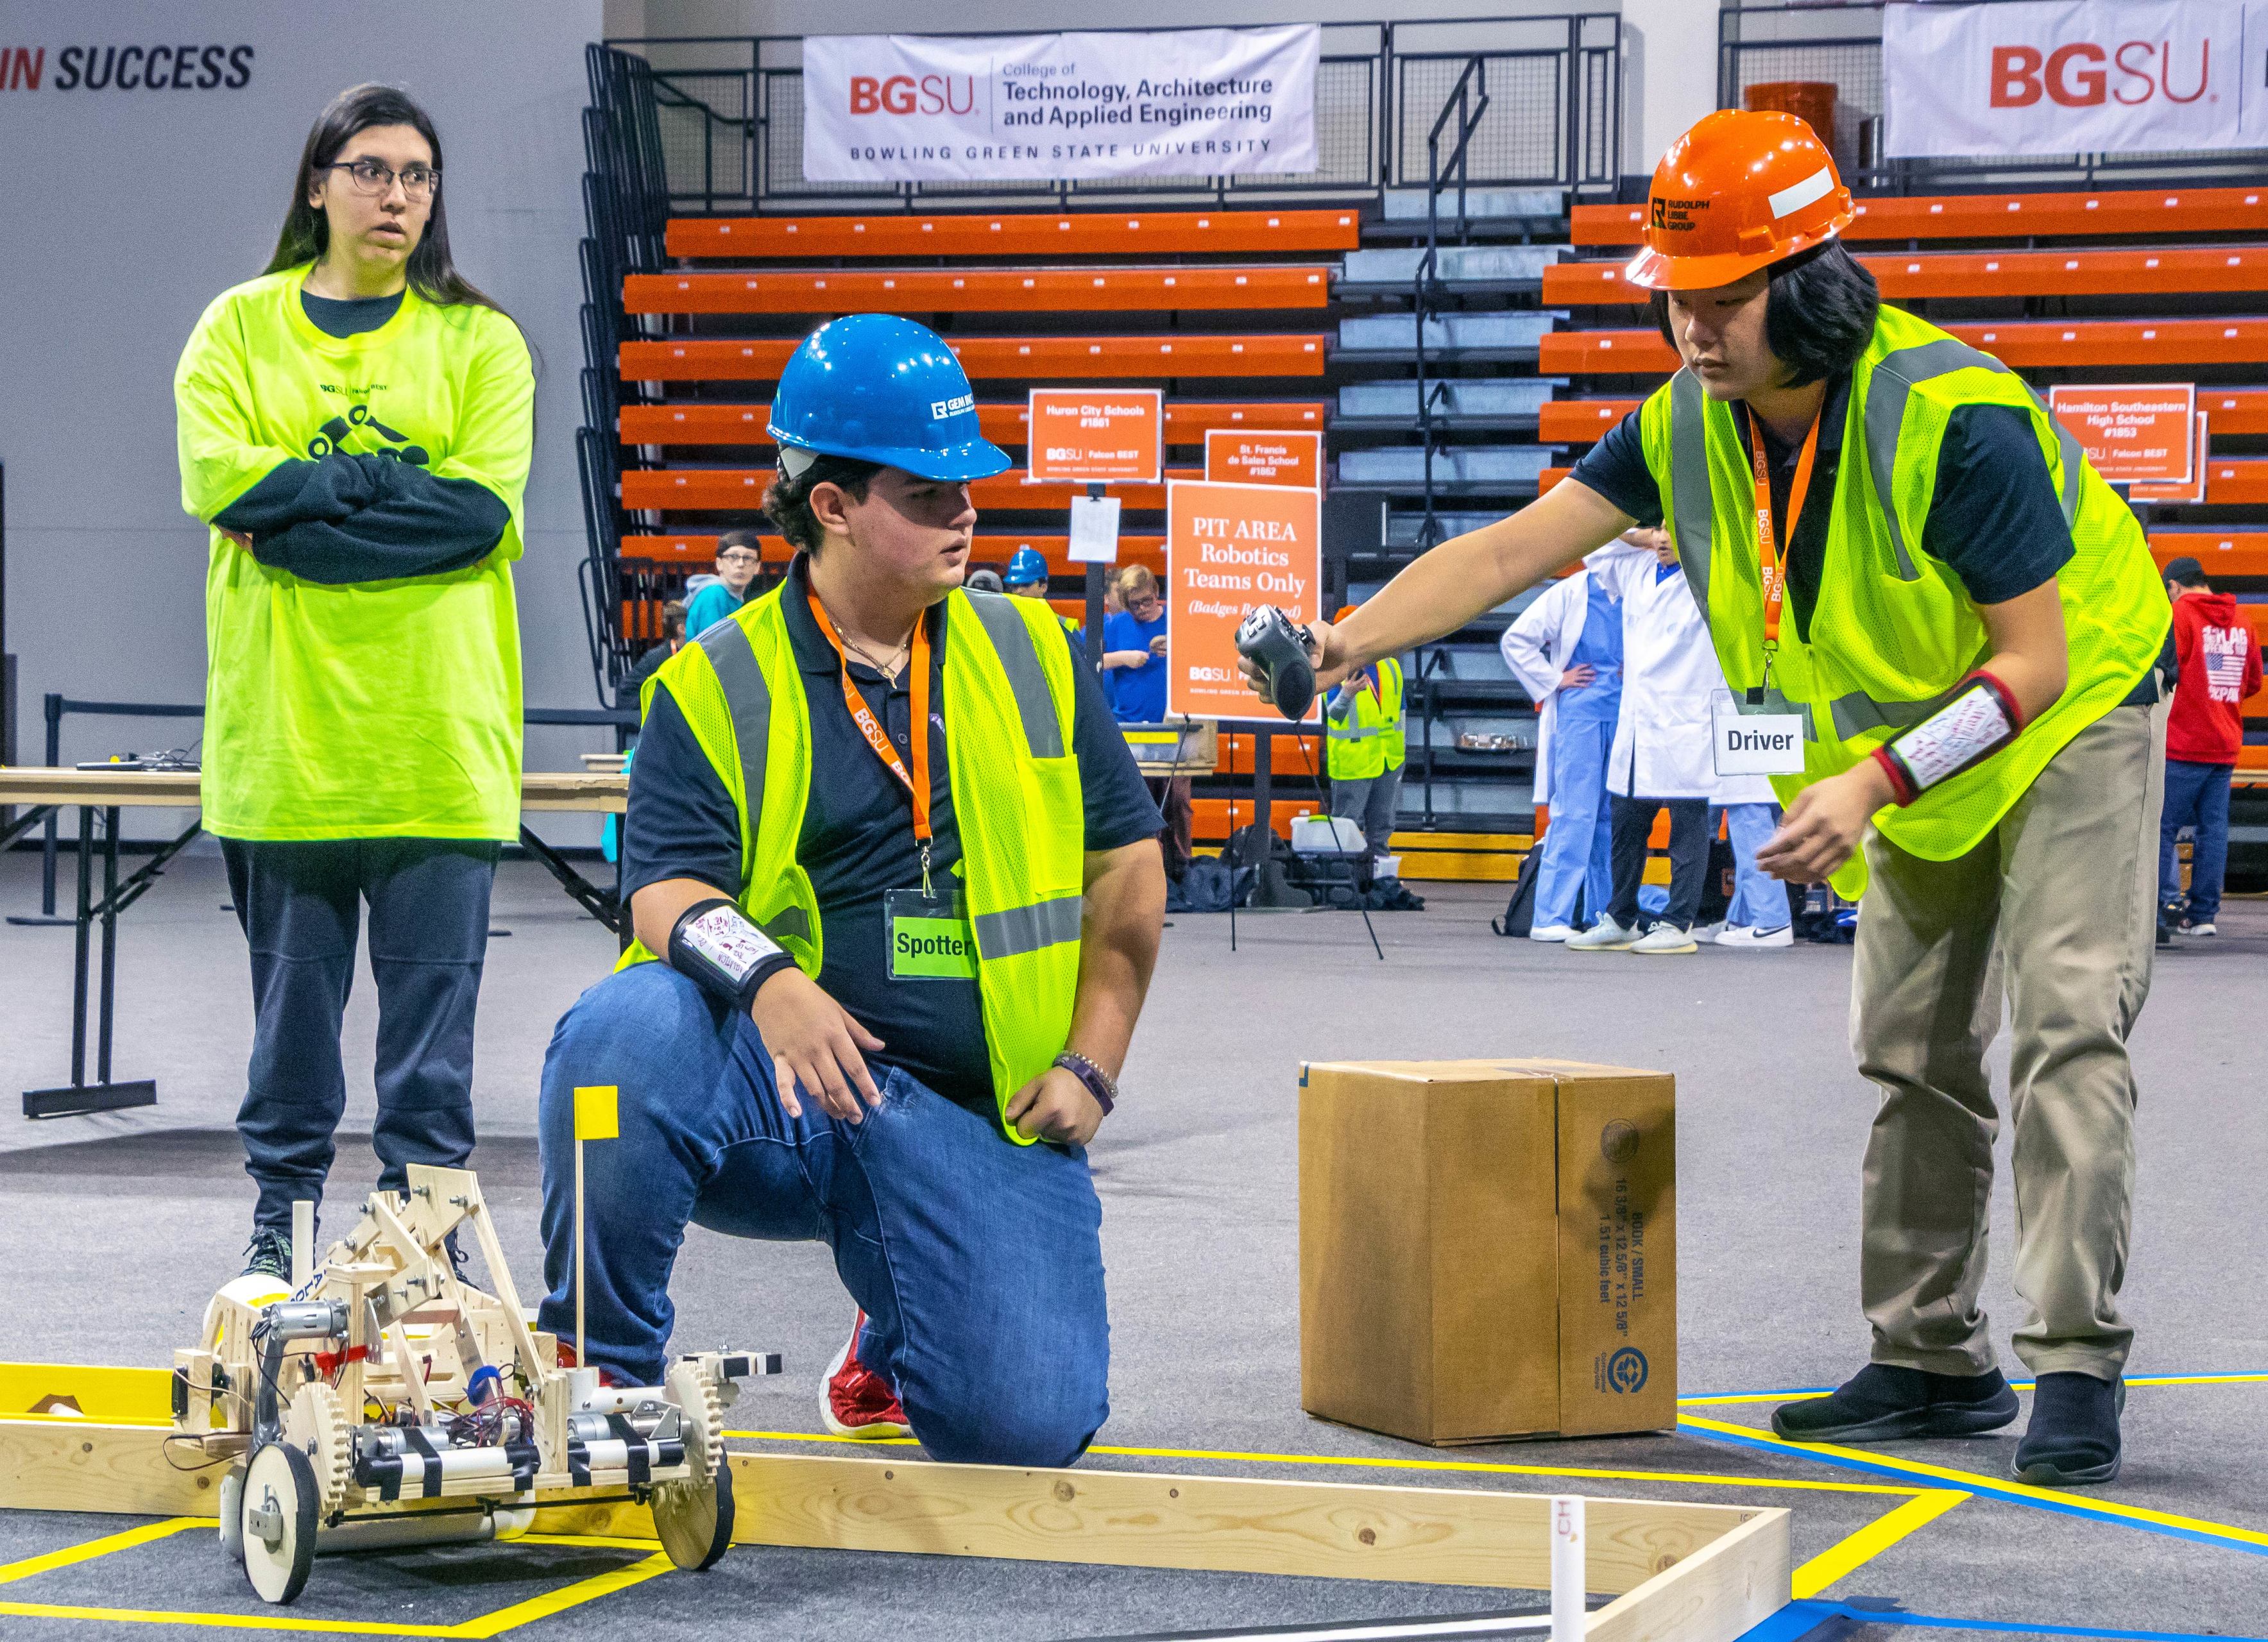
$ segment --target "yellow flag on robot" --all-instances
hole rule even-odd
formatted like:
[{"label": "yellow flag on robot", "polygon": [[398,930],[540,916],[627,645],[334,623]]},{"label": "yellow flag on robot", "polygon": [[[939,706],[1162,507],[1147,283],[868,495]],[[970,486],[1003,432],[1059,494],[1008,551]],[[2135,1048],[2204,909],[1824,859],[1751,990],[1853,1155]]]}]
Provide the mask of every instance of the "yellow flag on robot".
[{"label": "yellow flag on robot", "polygon": [[618,1105],[618,1086],[578,1087],[574,1091],[574,1137],[579,1141],[619,1138]]}]

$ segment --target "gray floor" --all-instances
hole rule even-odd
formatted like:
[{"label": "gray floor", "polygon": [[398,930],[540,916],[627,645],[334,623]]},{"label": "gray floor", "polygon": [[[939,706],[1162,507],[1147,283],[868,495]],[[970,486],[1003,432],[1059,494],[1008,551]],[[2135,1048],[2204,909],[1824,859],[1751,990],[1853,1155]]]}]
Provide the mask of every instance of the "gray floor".
[{"label": "gray floor", "polygon": [[[1349,915],[1246,917],[1232,955],[1224,918],[1182,918],[1168,943],[1125,1081],[1129,1097],[1095,1147],[1114,1306],[1113,1416],[1100,1441],[1115,1447],[1584,1468],[1728,1480],[1582,1480],[1580,1491],[1790,1505],[1800,1563],[1899,1505],[1897,1494],[1762,1488],[1756,1482],[1917,1485],[1714,1440],[1705,1433],[1434,1452],[1310,1419],[1299,1410],[1293,1128],[1300,1059],[1539,1054],[1664,1067],[1680,1079],[1681,1390],[1690,1396],[1832,1383],[1864,1359],[1855,1296],[1856,1162],[1873,1106],[1845,1047],[1848,950],[1821,948],[1659,960],[1575,954],[1491,935],[1495,886],[1432,886],[1426,913],[1379,916],[1384,964]],[[163,1364],[241,1246],[251,1200],[230,1127],[250,1029],[245,959],[215,858],[191,856],[128,915],[122,950],[117,1074],[159,1079],[155,1111],[34,1125],[0,1117],[0,1360]],[[2102,1499],[2205,1522],[2190,1536],[1979,1495],[1845,1577],[1824,1599],[2001,1624],[2268,1634],[2267,1382],[2135,1388],[2125,1475]],[[2134,1376],[2268,1371],[2268,1213],[2257,1042],[2268,903],[2233,901],[2220,938],[2167,955],[2133,1045],[2142,1082],[2139,1184],[2127,1305],[2139,1330]],[[541,1622],[526,1633],[872,1637],[1064,1638],[1517,1606],[1506,1593],[908,1558],[740,1551],[703,1580],[668,1576]],[[550,1024],[611,957],[611,942],[531,866],[504,869],[482,1006],[478,1081],[482,1169],[524,1285],[537,1268],[533,1090]],[[679,1274],[681,1342],[781,1349],[792,1372],[757,1388],[734,1414],[750,1430],[816,1432],[815,1376],[840,1341],[850,1309],[821,1249],[734,1243],[696,1230]],[[631,1552],[519,1547],[321,1562],[300,1613],[313,1620],[447,1625],[637,1558]],[[0,1585],[0,1602],[254,1612],[202,1534]],[[63,1082],[68,1066],[70,932],[0,927],[0,1091]],[[1550,1490],[1549,1478],[1106,1455],[1088,1463]],[[350,1105],[335,1190],[366,1189],[372,1011],[365,977],[349,1015]],[[118,1529],[121,1521],[15,1513],[0,1518],[0,1565]],[[2014,1437],[1886,1450],[1891,1455],[2004,1479]],[[173,1628],[0,1612],[0,1636],[148,1635]],[[33,860],[0,858],[0,908],[30,908]],[[2018,1314],[2001,1271],[1988,1296],[2002,1338]],[[1760,1426],[1766,1404],[1690,1411]],[[2014,1228],[2004,1190],[1994,1209],[2003,1250]]]}]

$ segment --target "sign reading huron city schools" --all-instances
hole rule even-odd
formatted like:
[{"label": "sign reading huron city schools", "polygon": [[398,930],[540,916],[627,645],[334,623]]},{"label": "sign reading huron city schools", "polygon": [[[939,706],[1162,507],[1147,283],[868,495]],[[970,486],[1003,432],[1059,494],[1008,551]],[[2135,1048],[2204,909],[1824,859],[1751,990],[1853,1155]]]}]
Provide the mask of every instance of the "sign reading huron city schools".
[{"label": "sign reading huron city schools", "polygon": [[[1256,605],[1274,605],[1296,624],[1320,618],[1320,491],[1310,488],[1175,480],[1168,482],[1167,572],[1166,598],[1169,626],[1168,715],[1208,719],[1264,718],[1272,715],[1246,686],[1237,666],[1234,633]],[[1320,719],[1321,700],[1309,709],[1309,721]]]},{"label": "sign reading huron city schools", "polygon": [[2268,143],[2268,4],[2262,0],[2028,0],[2016,4],[1894,4],[1883,8],[1885,151],[1892,157],[1949,157],[2251,148]]},{"label": "sign reading huron city schools", "polygon": [[1313,487],[1320,486],[1320,434],[1313,431],[1246,431],[1239,429],[1211,429],[1205,435],[1205,477],[1210,480]]},{"label": "sign reading huron city schools", "polygon": [[1020,180],[1316,171],[1314,103],[1321,27],[1312,24],[1271,27],[988,36],[808,36],[803,43],[803,175],[811,181]]},{"label": "sign reading huron city schools", "polygon": [[1156,482],[1161,476],[1162,436],[1162,390],[1154,389],[1030,389],[1027,413],[1028,446],[1026,482]]},{"label": "sign reading huron city schools", "polygon": [[2050,412],[2079,442],[2098,473],[2110,483],[2187,484],[2200,456],[2193,436],[2196,419],[2194,384],[2137,385],[2056,385],[2050,390]]}]

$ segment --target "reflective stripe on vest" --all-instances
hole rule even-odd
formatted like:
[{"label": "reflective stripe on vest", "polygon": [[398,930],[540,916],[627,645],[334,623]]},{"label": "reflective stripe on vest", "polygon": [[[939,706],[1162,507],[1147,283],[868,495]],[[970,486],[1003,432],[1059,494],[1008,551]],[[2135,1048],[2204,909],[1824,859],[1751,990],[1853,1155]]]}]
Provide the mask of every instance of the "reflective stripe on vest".
[{"label": "reflective stripe on vest", "polygon": [[[747,813],[752,817],[762,816],[771,715],[771,693],[745,630],[738,621],[725,620],[712,624],[696,641],[707,654],[731,712]],[[765,934],[777,942],[792,937],[807,942],[811,937],[811,921],[803,906],[789,905],[762,925]]]},{"label": "reflective stripe on vest", "polygon": [[1029,751],[1034,758],[1057,758],[1064,752],[1061,729],[1030,630],[1007,595],[970,590],[967,596],[1002,663],[1023,725]]},{"label": "reflective stripe on vest", "polygon": [[973,920],[975,937],[981,958],[998,959],[1038,951],[1046,947],[1067,942],[1076,942],[1080,937],[1084,897],[1071,896],[980,915]]}]

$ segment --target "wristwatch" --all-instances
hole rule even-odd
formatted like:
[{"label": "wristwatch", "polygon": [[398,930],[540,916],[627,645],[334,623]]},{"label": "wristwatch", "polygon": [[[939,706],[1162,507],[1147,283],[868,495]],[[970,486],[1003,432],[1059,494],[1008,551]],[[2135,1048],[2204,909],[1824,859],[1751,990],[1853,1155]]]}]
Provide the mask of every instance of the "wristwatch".
[{"label": "wristwatch", "polygon": [[1118,1091],[1116,1083],[1096,1063],[1076,1052],[1066,1050],[1056,1058],[1053,1065],[1071,1072],[1097,1101],[1106,1116],[1113,1112]]}]

